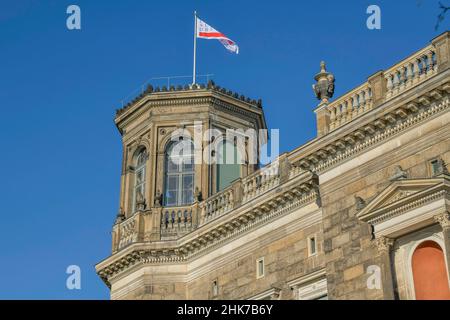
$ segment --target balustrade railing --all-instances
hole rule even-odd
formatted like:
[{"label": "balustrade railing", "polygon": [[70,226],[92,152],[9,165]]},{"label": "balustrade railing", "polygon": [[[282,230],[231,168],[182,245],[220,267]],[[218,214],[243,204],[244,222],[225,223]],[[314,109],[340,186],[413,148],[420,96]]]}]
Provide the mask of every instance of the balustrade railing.
[{"label": "balustrade railing", "polygon": [[192,229],[193,223],[193,211],[192,207],[175,207],[171,208],[166,208],[162,209],[161,216],[161,234],[177,234],[189,231]]},{"label": "balustrade railing", "polygon": [[327,109],[330,111],[330,130],[333,130],[338,127],[363,113],[364,113],[372,109],[373,105],[372,96],[372,91],[368,83],[364,83],[364,84],[351,91],[330,104]]},{"label": "balustrade railing", "polygon": [[392,67],[384,72],[387,88],[386,95],[386,99],[392,98],[407,89],[414,86],[433,75],[437,72],[437,68],[436,53],[434,47],[430,45]]},{"label": "balustrade railing", "polygon": [[243,202],[247,202],[261,194],[279,185],[280,180],[279,171],[279,166],[278,161],[274,163],[262,168],[251,175],[243,179],[242,183],[243,185]]},{"label": "balustrade railing", "polygon": [[207,221],[217,217],[233,209],[234,207],[234,201],[235,197],[234,192],[234,185],[233,185],[205,200],[201,205],[203,223]]},{"label": "balustrade railing", "polygon": [[[403,92],[417,85],[436,74],[438,69],[435,49],[433,45],[429,45],[383,72],[385,90],[381,90],[385,93],[381,98],[384,102],[397,96]],[[369,82],[366,82],[340,97],[327,106],[330,118],[329,127],[329,131],[333,131],[348,122],[366,112],[370,111],[374,107],[373,100],[373,93]]]}]

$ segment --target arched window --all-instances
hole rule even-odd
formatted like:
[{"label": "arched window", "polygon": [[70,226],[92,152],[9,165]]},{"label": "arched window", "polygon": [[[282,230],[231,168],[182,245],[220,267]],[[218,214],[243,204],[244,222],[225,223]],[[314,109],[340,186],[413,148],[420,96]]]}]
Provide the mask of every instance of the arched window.
[{"label": "arched window", "polygon": [[238,149],[233,142],[222,140],[218,145],[216,152],[217,156],[216,161],[216,190],[217,192],[222,190],[229,186],[232,182],[240,177],[241,173],[241,155]]},{"label": "arched window", "polygon": [[193,203],[194,189],[194,153],[192,140],[181,140],[180,141],[172,142],[167,146],[165,156],[165,183],[164,202],[166,206],[180,206]]},{"label": "arched window", "polygon": [[415,296],[417,300],[450,300],[450,292],[446,266],[444,254],[442,248],[436,242],[428,240],[422,243],[415,249],[412,258],[412,269],[414,284]]},{"label": "arched window", "polygon": [[135,184],[134,188],[133,207],[135,212],[138,208],[138,205],[144,201],[145,197],[145,186],[146,166],[147,154],[145,149],[142,149],[138,154],[136,158],[135,173]]}]

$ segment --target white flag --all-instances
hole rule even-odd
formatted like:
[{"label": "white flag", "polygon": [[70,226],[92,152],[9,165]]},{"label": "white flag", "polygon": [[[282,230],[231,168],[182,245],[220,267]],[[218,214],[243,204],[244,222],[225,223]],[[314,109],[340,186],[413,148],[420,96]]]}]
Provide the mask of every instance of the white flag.
[{"label": "white flag", "polygon": [[198,18],[196,18],[197,32],[196,36],[198,37],[196,38],[212,39],[216,39],[220,41],[225,47],[225,48],[231,52],[238,54],[239,52],[239,48],[234,41],[233,41],[220,32],[216,30],[215,29]]}]

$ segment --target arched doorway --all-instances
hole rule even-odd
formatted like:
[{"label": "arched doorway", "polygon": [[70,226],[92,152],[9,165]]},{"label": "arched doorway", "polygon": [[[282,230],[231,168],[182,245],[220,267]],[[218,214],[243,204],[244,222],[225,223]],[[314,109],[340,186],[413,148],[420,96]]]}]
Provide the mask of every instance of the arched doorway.
[{"label": "arched doorway", "polygon": [[446,266],[444,254],[442,248],[435,241],[425,241],[418,246],[415,250],[412,257],[412,268],[414,283],[415,295],[417,300],[450,300],[450,292]]}]

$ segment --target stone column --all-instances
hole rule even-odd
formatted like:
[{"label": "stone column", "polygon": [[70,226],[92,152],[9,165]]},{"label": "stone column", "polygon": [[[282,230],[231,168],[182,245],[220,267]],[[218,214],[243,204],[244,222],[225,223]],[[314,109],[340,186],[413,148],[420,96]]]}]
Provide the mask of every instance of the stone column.
[{"label": "stone column", "polygon": [[395,300],[395,292],[394,288],[393,275],[391,263],[390,252],[392,247],[394,243],[394,240],[383,236],[376,239],[376,243],[378,250],[380,254],[380,259],[382,266],[382,280],[384,299],[387,300]]},{"label": "stone column", "polygon": [[444,240],[444,244],[445,248],[443,248],[443,251],[444,249],[447,260],[447,269],[449,280],[450,278],[450,213],[448,212],[444,212],[434,217],[434,220],[441,225]]}]

